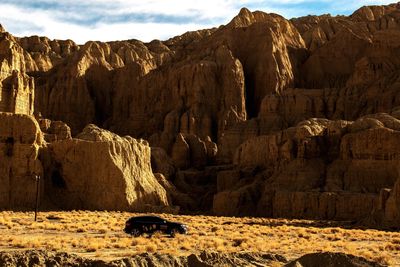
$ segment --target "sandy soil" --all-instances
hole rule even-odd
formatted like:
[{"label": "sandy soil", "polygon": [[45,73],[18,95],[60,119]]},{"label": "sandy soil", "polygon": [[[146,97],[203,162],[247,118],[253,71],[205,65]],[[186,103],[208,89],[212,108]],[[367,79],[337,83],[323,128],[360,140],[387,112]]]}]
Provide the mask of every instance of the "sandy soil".
[{"label": "sandy soil", "polygon": [[182,222],[189,226],[189,235],[179,235],[173,238],[160,234],[154,235],[150,238],[144,236],[135,238],[125,234],[122,230],[127,219],[138,214],[122,212],[94,212],[82,211],[60,212],[40,212],[38,222],[34,222],[34,213],[29,213],[2,211],[0,215],[0,251],[6,251],[32,249],[43,249],[73,253],[89,258],[107,260],[113,260],[134,255],[145,252],[179,255],[187,255],[201,251],[275,253],[283,256],[290,260],[308,253],[319,252],[342,252],[359,256],[384,264],[400,266],[400,233],[368,229],[355,229],[350,224],[342,223],[299,220],[200,216],[183,216],[163,214],[158,214],[169,220]]}]

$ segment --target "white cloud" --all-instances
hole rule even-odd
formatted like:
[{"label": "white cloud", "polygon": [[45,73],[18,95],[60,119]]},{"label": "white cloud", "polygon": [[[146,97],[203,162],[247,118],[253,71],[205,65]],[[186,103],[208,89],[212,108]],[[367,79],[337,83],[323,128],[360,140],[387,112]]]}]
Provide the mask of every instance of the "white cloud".
[{"label": "white cloud", "polygon": [[[215,25],[202,25],[194,23],[177,24],[167,23],[148,23],[133,22],[106,24],[100,23],[92,26],[86,25],[79,25],[56,19],[47,11],[28,11],[13,6],[0,4],[0,10],[2,10],[2,14],[0,14],[0,21],[6,29],[16,36],[37,35],[42,35],[54,39],[72,39],[76,42],[82,44],[89,40],[97,40],[104,41],[130,39],[139,39],[145,41],[150,41],[154,39],[167,39],[173,36],[178,35],[190,30],[196,30],[205,27],[212,27]],[[21,25],[26,25],[26,29],[22,29]],[[33,32],[38,30],[39,28],[41,32]]]},{"label": "white cloud", "polygon": [[[37,35],[44,35],[54,39],[72,39],[78,43],[83,43],[89,40],[98,40],[105,41],[127,39],[133,38],[148,41],[155,39],[165,39],[192,30],[215,27],[226,23],[239,12],[240,7],[248,6],[253,10],[257,9],[269,12],[279,13],[287,17],[300,16],[315,13],[331,12],[333,14],[354,10],[363,5],[376,4],[386,4],[392,2],[384,0],[366,0],[362,1],[340,0],[335,1],[327,0],[236,0],[122,0],[39,0],[35,1],[23,0],[3,0],[0,4],[0,21],[6,29],[16,36]],[[323,5],[324,9],[315,7]]]}]

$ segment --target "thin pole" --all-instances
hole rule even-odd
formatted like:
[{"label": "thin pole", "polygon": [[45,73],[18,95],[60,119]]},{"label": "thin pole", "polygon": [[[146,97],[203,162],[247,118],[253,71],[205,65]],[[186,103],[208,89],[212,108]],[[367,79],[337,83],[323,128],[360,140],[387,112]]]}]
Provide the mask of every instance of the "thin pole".
[{"label": "thin pole", "polygon": [[39,192],[40,184],[40,176],[38,175],[36,175],[36,197],[35,214],[35,221],[37,221],[37,215],[39,203],[39,198],[40,190]]}]

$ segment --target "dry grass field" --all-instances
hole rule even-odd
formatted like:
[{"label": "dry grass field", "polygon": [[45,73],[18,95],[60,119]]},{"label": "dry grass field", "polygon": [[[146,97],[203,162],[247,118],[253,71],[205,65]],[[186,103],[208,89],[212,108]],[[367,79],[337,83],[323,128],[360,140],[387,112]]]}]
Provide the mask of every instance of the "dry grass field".
[{"label": "dry grass field", "polygon": [[39,212],[38,222],[33,221],[33,213],[15,212],[4,211],[0,213],[0,250],[9,250],[39,248],[49,250],[71,252],[86,257],[108,260],[124,257],[144,252],[156,252],[180,255],[193,253],[204,250],[227,252],[257,252],[276,253],[292,259],[311,252],[345,252],[390,265],[400,265],[400,233],[374,230],[351,229],[327,222],[321,222],[298,220],[254,218],[243,218],[200,216],[183,216],[163,214],[159,215],[169,220],[182,222],[189,226],[189,235],[177,235],[174,239],[161,234],[156,234],[149,238],[145,236],[137,238],[131,237],[122,231],[126,219],[137,214],[122,212],[94,212],[82,211],[60,212]]}]

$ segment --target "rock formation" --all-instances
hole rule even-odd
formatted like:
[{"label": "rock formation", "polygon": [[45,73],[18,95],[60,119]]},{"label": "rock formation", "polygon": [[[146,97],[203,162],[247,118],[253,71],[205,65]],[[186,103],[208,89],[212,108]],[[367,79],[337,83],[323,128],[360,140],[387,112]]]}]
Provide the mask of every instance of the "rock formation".
[{"label": "rock formation", "polygon": [[398,179],[395,184],[393,188],[382,188],[380,192],[379,198],[375,205],[371,215],[364,219],[362,223],[375,227],[382,227],[392,229],[398,229],[398,225],[400,220],[400,179]]},{"label": "rock formation", "polygon": [[[53,134],[43,134],[37,121],[31,116],[0,112],[0,178],[1,188],[0,209],[31,209],[35,206],[36,190],[36,176],[40,176],[42,181],[40,189],[41,201],[43,206],[67,209],[117,210],[138,211],[150,210],[157,211],[172,211],[165,188],[159,184],[152,172],[150,161],[150,148],[145,140],[136,140],[130,137],[121,137],[92,125],[87,126],[81,134],[72,139],[66,125],[61,122],[53,122],[41,119],[42,129],[46,129]],[[51,143],[45,143],[44,136],[52,136]]]},{"label": "rock formation", "polygon": [[50,142],[56,141],[58,140],[71,139],[71,130],[69,126],[63,122],[61,121],[52,121],[48,119],[38,118],[38,122],[41,130],[44,134],[45,141]]},{"label": "rock formation", "polygon": [[[399,131],[399,120],[387,114],[376,114],[363,117],[354,122],[346,121],[332,121],[325,119],[311,119],[300,123],[296,126],[273,134],[250,138],[237,149],[234,162],[239,170],[260,168],[257,175],[247,175],[232,171],[218,178],[219,193],[214,196],[214,211],[218,214],[232,214],[249,215],[253,213],[249,207],[258,207],[258,215],[280,217],[312,218],[346,220],[361,219],[369,216],[379,197],[379,191],[383,188],[391,187],[399,177],[397,144]],[[227,175],[231,177],[231,186],[227,185]],[[264,190],[258,190],[263,184]],[[240,182],[247,179],[246,184]]]},{"label": "rock formation", "polygon": [[104,261],[100,259],[91,259],[85,258],[72,254],[39,250],[29,250],[25,251],[16,251],[12,252],[6,251],[0,253],[0,264],[3,266],[15,266],[28,267],[34,264],[39,265],[44,265],[79,266],[102,266],[106,267],[110,266],[125,266],[129,267],[134,266],[152,267],[165,266],[190,267],[196,267],[201,266],[205,267],[216,266],[247,266],[251,265],[262,266],[297,266],[301,267],[328,266],[342,266],[355,267],[359,266],[372,267],[381,267],[382,265],[364,258],[342,253],[314,253],[305,255],[288,263],[286,257],[276,254],[250,253],[246,252],[240,253],[220,253],[205,251],[195,254],[178,256],[174,255],[165,255],[157,253],[145,253],[121,259],[109,261]]},{"label": "rock formation", "polygon": [[[139,198],[151,205],[178,205],[187,210],[212,211],[217,214],[357,220],[368,216],[394,222],[400,220],[396,214],[397,197],[399,130],[400,4],[363,7],[348,16],[310,16],[288,20],[278,15],[244,9],[226,25],[211,29],[189,32],[165,41],[156,40],[146,43],[135,40],[108,42],[89,42],[80,46],[70,40],[60,41],[37,36],[16,38],[0,27],[0,111],[35,115],[44,134],[45,141],[40,158],[46,172],[69,187],[54,189],[58,193],[49,197],[54,200],[65,190],[75,201],[59,200],[63,207],[128,209],[139,208],[134,201]],[[109,184],[117,196],[98,198]],[[95,124],[122,137],[91,126],[79,134],[89,124]],[[148,140],[149,146],[131,138]],[[74,185],[75,177],[81,177],[80,183]],[[152,153],[150,168],[150,145]]]},{"label": "rock formation", "polygon": [[38,124],[34,118],[28,115],[5,113],[0,112],[0,205],[0,209],[9,209],[13,208],[18,209],[29,209],[34,208],[36,193],[36,175],[43,176],[42,164],[39,160],[39,150],[43,143],[43,137]]},{"label": "rock formation", "polygon": [[19,44],[17,39],[8,33],[0,30],[0,112],[10,112],[20,114],[32,115],[34,108],[34,79],[26,74],[27,69],[26,67],[31,59],[29,55]]},{"label": "rock formation", "polygon": [[343,266],[354,267],[358,266],[375,267],[383,266],[378,263],[370,261],[364,258],[342,253],[334,253],[326,252],[324,253],[315,253],[307,254],[283,266],[286,267],[307,267],[330,266]]},{"label": "rock formation", "polygon": [[169,205],[165,189],[158,182],[151,171],[150,156],[150,148],[145,140],[136,140],[130,137],[122,137],[89,124],[75,139],[67,139],[50,143],[44,154],[44,170],[46,178],[45,186],[47,195],[54,205],[64,209],[117,210],[139,211],[150,210],[160,210]]}]

